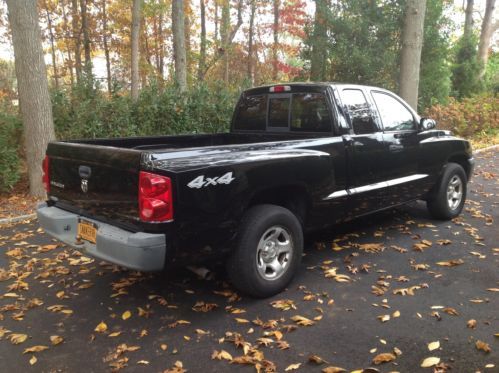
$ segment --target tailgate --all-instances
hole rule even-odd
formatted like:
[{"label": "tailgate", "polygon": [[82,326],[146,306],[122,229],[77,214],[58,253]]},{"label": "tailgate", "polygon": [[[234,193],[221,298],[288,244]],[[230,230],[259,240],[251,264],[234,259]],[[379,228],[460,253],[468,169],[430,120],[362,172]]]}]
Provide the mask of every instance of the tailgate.
[{"label": "tailgate", "polygon": [[128,226],[138,221],[138,176],[141,160],[141,152],[135,150],[103,146],[74,143],[57,142],[49,144],[47,152],[49,159],[49,171],[50,183],[49,200],[55,201],[56,206],[99,220],[116,222]]}]

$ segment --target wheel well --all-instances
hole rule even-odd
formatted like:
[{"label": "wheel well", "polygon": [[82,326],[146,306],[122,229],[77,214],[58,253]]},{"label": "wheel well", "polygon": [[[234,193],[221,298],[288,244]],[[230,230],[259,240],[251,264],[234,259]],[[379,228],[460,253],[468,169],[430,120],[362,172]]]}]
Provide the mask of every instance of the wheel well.
[{"label": "wheel well", "polygon": [[470,166],[468,160],[468,158],[464,155],[453,155],[448,159],[448,163],[456,163],[460,165],[464,170],[466,174],[468,181],[472,175],[470,175],[471,169],[470,171]]},{"label": "wheel well", "polygon": [[307,191],[304,187],[296,186],[286,186],[284,187],[280,187],[262,190],[257,193],[250,201],[248,208],[260,204],[271,204],[283,207],[293,212],[303,226],[306,220],[308,210],[311,202]]}]

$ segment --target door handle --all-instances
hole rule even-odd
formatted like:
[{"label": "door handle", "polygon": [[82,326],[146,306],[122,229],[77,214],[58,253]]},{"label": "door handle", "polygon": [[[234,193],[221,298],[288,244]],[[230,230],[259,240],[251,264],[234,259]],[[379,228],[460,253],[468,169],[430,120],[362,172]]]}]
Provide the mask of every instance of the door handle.
[{"label": "door handle", "polygon": [[342,135],[343,141],[345,145],[346,146],[350,146],[352,145],[354,141],[352,137],[349,135],[343,135],[343,137]]}]

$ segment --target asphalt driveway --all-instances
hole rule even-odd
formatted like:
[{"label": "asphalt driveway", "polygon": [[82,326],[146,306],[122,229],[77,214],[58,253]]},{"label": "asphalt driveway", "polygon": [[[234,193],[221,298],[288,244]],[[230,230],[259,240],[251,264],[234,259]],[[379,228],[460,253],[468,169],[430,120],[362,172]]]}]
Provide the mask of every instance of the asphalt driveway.
[{"label": "asphalt driveway", "polygon": [[382,372],[452,371],[457,372],[499,372],[499,151],[490,151],[479,154],[464,213],[452,222],[435,221],[430,218],[422,202],[355,221],[309,238],[301,270],[288,290],[270,299],[257,300],[237,295],[226,282],[226,276],[220,267],[211,267],[213,278],[203,280],[184,268],[168,274],[144,274],[128,271],[84,256],[54,241],[42,232],[34,222],[0,228],[0,372],[99,372],[113,370],[155,372],[172,371],[179,372],[286,371],[319,372],[328,367],[340,367],[350,371],[372,367]]}]

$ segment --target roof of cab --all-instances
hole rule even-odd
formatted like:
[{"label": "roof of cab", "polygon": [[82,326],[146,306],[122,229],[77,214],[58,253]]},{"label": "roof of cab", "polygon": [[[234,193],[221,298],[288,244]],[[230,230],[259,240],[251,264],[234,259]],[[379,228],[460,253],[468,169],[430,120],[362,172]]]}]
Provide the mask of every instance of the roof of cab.
[{"label": "roof of cab", "polygon": [[328,87],[336,86],[341,87],[352,87],[375,88],[379,88],[364,85],[344,83],[330,82],[292,82],[288,83],[280,83],[268,85],[260,86],[248,89],[243,94],[258,94],[269,93],[271,87],[280,86],[287,86],[291,87],[291,92],[301,91],[316,92],[321,92]]}]

